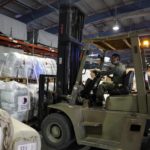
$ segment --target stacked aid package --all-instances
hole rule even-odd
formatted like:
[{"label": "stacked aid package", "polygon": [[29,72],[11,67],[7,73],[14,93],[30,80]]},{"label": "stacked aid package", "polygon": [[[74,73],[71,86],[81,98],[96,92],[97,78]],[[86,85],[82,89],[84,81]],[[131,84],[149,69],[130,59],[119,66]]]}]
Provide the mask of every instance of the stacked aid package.
[{"label": "stacked aid package", "polygon": [[28,120],[30,120],[35,117],[37,117],[38,113],[38,95],[39,97],[38,93],[39,89],[39,85],[37,84],[29,84],[27,85],[30,95],[30,99],[31,107],[30,105],[31,108],[28,115]]},{"label": "stacked aid package", "polygon": [[44,62],[45,70],[46,74],[56,75],[57,71],[57,65],[55,60],[53,59],[46,58],[45,60],[44,58]]},{"label": "stacked aid package", "polygon": [[[39,92],[39,85],[37,84],[28,84],[27,87],[29,91],[30,95],[30,99],[31,107],[30,112],[29,110],[28,120],[30,120],[35,117],[37,117],[38,113],[38,106]],[[49,85],[48,90],[51,92],[55,91],[54,90],[54,82],[50,82]],[[45,86],[45,91],[46,89],[46,84]]]},{"label": "stacked aid package", "polygon": [[13,129],[13,125],[10,117],[8,113],[1,109],[0,110],[0,150],[12,150],[13,138],[12,140],[13,133],[14,135]]},{"label": "stacked aid package", "polygon": [[0,76],[2,76],[2,71],[4,68],[6,63],[7,53],[0,53]]},{"label": "stacked aid package", "polygon": [[24,77],[26,76],[24,72],[25,68],[25,66],[24,68],[25,63],[23,59],[25,58],[22,58],[22,54],[16,53],[9,53],[6,58],[5,67],[3,67],[1,72],[1,76],[6,77],[19,77],[23,76]]},{"label": "stacked aid package", "polygon": [[41,150],[41,143],[40,136],[35,130],[28,126],[18,121],[11,117],[10,116],[7,112],[1,109],[0,110],[0,150]]},{"label": "stacked aid package", "polygon": [[[0,81],[0,90],[2,91],[7,89],[12,90],[13,87],[15,92],[13,94],[11,92],[13,91],[9,91],[11,94],[6,96],[6,95],[4,97],[6,104],[9,100],[11,102],[10,104],[11,106],[5,109],[10,112],[11,116],[4,110],[2,109],[0,109],[0,150],[40,150],[41,148],[41,143],[40,136],[35,130],[28,126],[24,124],[13,118],[14,117],[15,117],[20,120],[24,120],[26,118],[24,118],[27,112],[28,105],[29,103],[24,98],[23,100],[17,97],[25,97],[29,95],[27,94],[26,93],[26,87],[23,86],[25,85],[20,85],[17,83],[13,81],[14,82],[5,83],[2,81]],[[17,93],[16,91],[17,90],[21,93]],[[21,110],[21,112],[18,112],[18,110]],[[15,108],[16,110],[16,115],[15,112]],[[16,100],[14,98],[15,96]],[[12,111],[12,112],[10,111],[11,109]],[[15,101],[18,100],[17,102]]]},{"label": "stacked aid package", "polygon": [[16,77],[23,78],[38,79],[39,75],[42,74],[56,75],[57,69],[56,60],[49,58],[44,58],[33,56],[31,56],[15,52],[11,53],[5,54],[5,60],[4,58],[4,54],[0,53],[0,76],[5,77]]},{"label": "stacked aid package", "polygon": [[[56,60],[49,58],[45,58],[33,56],[26,55],[21,53],[13,52],[11,53],[0,53],[0,75],[1,77],[5,77],[16,78],[16,77],[21,78],[33,79],[37,80],[37,84],[31,84],[23,85],[13,81],[13,82],[0,82],[3,83],[0,87],[0,108],[2,108],[12,115],[12,116],[20,121],[24,121],[32,119],[33,117],[37,117],[38,109],[38,93],[39,89],[38,80],[40,74],[56,75],[57,69]],[[52,89],[53,91],[53,83],[50,83],[49,87],[51,91]]]},{"label": "stacked aid package", "polygon": [[14,81],[6,82],[0,81],[0,107],[8,112],[13,117],[20,121],[24,121],[28,120],[28,115],[30,108],[30,97],[29,92],[27,86]]},{"label": "stacked aid package", "polygon": [[11,118],[13,126],[13,133],[14,131],[13,138],[13,142],[12,149],[10,150],[41,150],[41,142],[40,135],[32,128],[20,122],[19,121],[12,118]]},{"label": "stacked aid package", "polygon": [[[0,81],[0,108],[4,109],[5,110],[13,117],[20,121],[27,121],[32,119],[38,115],[38,99],[39,85],[37,84],[30,84],[26,85],[19,83],[15,81],[6,82]],[[49,91],[53,91],[54,89],[54,83],[49,83]]]},{"label": "stacked aid package", "polygon": [[33,62],[32,56],[29,56],[22,54],[14,52],[15,53],[9,53],[6,58],[6,60],[5,67],[2,68],[1,75],[3,77],[10,77],[27,78],[36,78],[36,77],[33,64],[34,60]]}]

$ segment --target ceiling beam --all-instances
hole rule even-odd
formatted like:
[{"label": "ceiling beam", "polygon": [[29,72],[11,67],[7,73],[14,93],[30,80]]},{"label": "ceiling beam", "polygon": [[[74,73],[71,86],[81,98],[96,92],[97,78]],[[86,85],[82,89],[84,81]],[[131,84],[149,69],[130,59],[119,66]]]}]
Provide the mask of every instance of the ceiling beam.
[{"label": "ceiling beam", "polygon": [[[134,2],[134,3],[121,6],[117,7],[117,18],[121,17],[121,18],[126,16],[130,16],[133,14],[131,13],[137,12],[135,13],[140,12],[141,14],[141,10],[145,11],[148,7],[149,10],[150,6],[150,0],[140,0],[141,3],[139,3],[139,1]],[[104,21],[109,19],[109,20],[114,18],[115,10],[110,10],[112,11],[107,11],[98,13],[93,15],[86,18],[85,23],[86,24],[97,22],[103,21],[104,23]],[[46,30],[49,32],[55,33],[58,32],[58,25],[55,27],[53,27]]]},{"label": "ceiling beam", "polygon": [[112,29],[111,29],[108,31],[104,32],[100,32],[96,34],[92,34],[87,36],[84,36],[84,38],[89,38],[87,39],[92,38],[94,38],[100,36],[107,36],[119,34],[126,33],[133,31],[147,29],[149,30],[150,28],[150,21],[144,21],[146,22],[141,22],[141,23],[134,25],[136,24],[128,26],[127,26],[123,28],[122,28],[117,32],[112,31]]},{"label": "ceiling beam", "polygon": [[[56,1],[50,4],[51,5],[51,9],[49,6],[45,6],[37,10],[34,10],[27,14],[22,16],[23,17],[21,17],[17,19],[25,23],[28,23],[43,16],[47,15],[53,12],[54,12],[54,8],[57,9],[59,9],[58,6],[59,8],[58,3],[59,5],[58,1]],[[72,0],[72,3],[75,3],[79,1],[80,0]]]},{"label": "ceiling beam", "polygon": [[14,0],[5,0],[1,2],[0,7],[2,7],[10,3],[16,1]]},{"label": "ceiling beam", "polygon": [[126,40],[128,39],[123,39],[123,42],[130,48],[131,48],[131,44]]},{"label": "ceiling beam", "polygon": [[[117,10],[117,16],[123,14],[136,11],[138,10],[142,10],[142,9],[144,10],[146,8],[150,8],[150,1],[148,0],[140,0],[141,3],[139,3],[139,0],[137,0],[137,1],[131,4],[121,6],[116,8]],[[94,15],[90,16],[86,19],[85,23],[89,23],[94,22],[105,19],[111,17],[113,17],[115,13],[115,10],[112,10],[111,13],[108,11],[100,13],[98,13]]]},{"label": "ceiling beam", "polygon": [[[116,13],[118,8],[114,8],[113,9],[110,7],[108,5],[105,1],[106,0],[103,0],[104,3],[108,9],[110,13],[111,14],[112,14],[114,22],[115,25],[115,23],[116,19],[120,26],[121,24],[122,28],[124,26],[119,19]],[[114,9],[115,10],[115,14],[112,10]]]},{"label": "ceiling beam", "polygon": [[91,41],[90,43],[98,48],[103,51],[104,51],[105,48],[95,43],[93,42],[95,41]]},{"label": "ceiling beam", "polygon": [[101,42],[104,44],[108,47],[113,50],[115,50],[117,49],[108,43],[104,41]]}]

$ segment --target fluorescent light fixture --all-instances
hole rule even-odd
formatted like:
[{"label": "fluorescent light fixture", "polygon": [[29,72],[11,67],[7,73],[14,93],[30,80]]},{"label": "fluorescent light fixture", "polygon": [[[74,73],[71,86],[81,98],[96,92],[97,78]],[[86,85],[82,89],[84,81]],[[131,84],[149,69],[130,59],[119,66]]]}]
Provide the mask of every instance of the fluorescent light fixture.
[{"label": "fluorescent light fixture", "polygon": [[116,22],[113,26],[113,28],[112,26],[113,31],[117,31],[121,28],[120,27],[117,21]]}]

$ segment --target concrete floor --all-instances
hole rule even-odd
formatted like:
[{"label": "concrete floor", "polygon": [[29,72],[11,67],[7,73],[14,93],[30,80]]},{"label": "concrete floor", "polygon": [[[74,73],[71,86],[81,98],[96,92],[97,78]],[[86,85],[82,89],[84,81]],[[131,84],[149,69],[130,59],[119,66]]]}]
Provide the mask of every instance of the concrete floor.
[{"label": "concrete floor", "polygon": [[[92,148],[85,146],[78,146],[77,144],[73,144],[72,146],[67,149],[68,150],[99,150],[101,149]],[[54,149],[53,149],[47,146],[47,145],[42,139],[42,149],[40,150],[56,150]]]}]

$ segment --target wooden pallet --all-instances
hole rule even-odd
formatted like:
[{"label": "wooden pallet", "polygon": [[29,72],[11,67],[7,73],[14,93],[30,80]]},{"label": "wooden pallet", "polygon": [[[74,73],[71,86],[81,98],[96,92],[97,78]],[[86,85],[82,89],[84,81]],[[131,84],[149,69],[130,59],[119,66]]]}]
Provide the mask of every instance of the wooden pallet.
[{"label": "wooden pallet", "polygon": [[1,80],[5,82],[14,81],[24,84],[31,83],[36,83],[38,82],[34,79],[28,79],[27,81],[27,78],[23,78],[11,77],[0,77],[0,81]]}]

